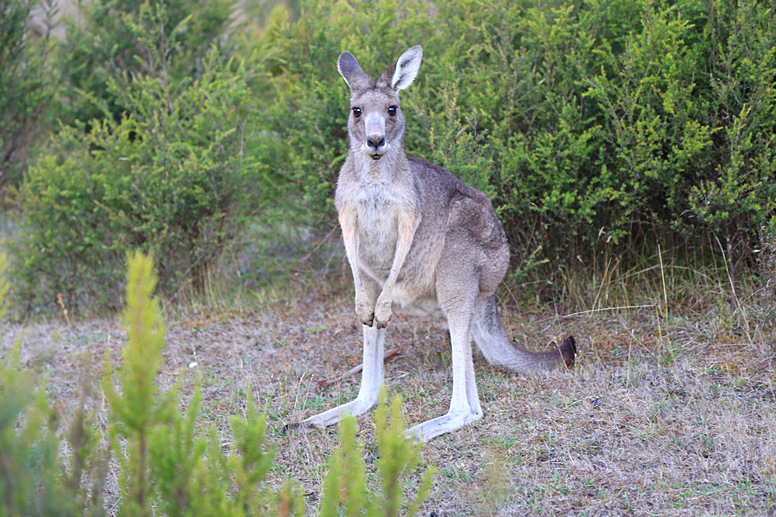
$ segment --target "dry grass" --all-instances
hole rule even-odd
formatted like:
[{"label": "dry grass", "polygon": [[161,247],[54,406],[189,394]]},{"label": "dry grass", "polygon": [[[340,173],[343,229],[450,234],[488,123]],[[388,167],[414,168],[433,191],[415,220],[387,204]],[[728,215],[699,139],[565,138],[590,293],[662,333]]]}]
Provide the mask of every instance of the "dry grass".
[{"label": "dry grass", "polygon": [[[551,314],[511,306],[502,311],[502,319],[519,344],[534,348],[555,336],[576,334],[582,352],[576,369],[530,379],[495,369],[475,353],[480,394],[487,415],[480,422],[434,440],[422,451],[426,463],[440,469],[425,515],[626,514],[646,515],[769,514],[776,512],[776,384],[774,361],[773,313],[758,313],[758,308],[706,292],[699,306],[669,306],[659,302],[689,288],[667,285],[653,299],[628,300],[641,308],[608,310],[602,293],[595,311],[575,315]],[[355,397],[359,375],[320,390],[315,381],[335,376],[360,363],[361,331],[354,318],[350,297],[344,288],[332,294],[287,302],[256,302],[244,309],[180,309],[168,319],[168,342],[161,382],[167,386],[179,381],[187,394],[199,376],[203,389],[203,419],[220,427],[228,447],[228,419],[243,410],[248,385],[267,412],[270,426],[276,428]],[[23,360],[44,370],[49,394],[64,408],[78,400],[78,387],[100,370],[106,348],[116,360],[124,339],[120,325],[114,320],[88,320],[68,325],[63,321],[2,329],[3,351],[8,349],[14,336],[21,336]],[[446,412],[451,390],[450,355],[443,329],[418,319],[391,322],[388,346],[400,346],[403,352],[386,364],[386,379],[391,392],[402,396],[410,425]],[[338,442],[336,429],[272,439],[277,451],[273,482],[295,477],[303,484],[310,512],[317,506],[327,457]],[[370,416],[359,417],[360,437],[371,451],[375,440]],[[404,488],[410,492],[418,478],[414,472]],[[96,394],[90,402],[99,408],[103,400]]]}]

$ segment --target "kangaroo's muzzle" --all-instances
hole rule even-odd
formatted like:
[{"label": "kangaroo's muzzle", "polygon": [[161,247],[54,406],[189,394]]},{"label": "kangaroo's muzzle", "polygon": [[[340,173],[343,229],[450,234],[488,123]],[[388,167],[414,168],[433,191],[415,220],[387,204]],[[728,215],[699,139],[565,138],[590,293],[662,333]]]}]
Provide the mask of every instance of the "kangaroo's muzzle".
[{"label": "kangaroo's muzzle", "polygon": [[368,155],[374,160],[379,160],[387,150],[388,146],[385,137],[385,118],[378,113],[373,112],[367,114],[365,121],[365,131],[366,135],[365,150]]}]

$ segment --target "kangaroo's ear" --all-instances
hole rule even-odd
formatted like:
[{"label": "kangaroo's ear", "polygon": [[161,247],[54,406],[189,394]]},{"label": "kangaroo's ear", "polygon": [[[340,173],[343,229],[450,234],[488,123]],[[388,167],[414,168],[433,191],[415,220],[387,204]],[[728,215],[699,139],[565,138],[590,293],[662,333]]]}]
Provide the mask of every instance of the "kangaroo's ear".
[{"label": "kangaroo's ear", "polygon": [[417,77],[422,57],[422,47],[418,44],[404,52],[397,61],[384,75],[385,82],[393,89],[398,91],[405,89],[411,85]]},{"label": "kangaroo's ear", "polygon": [[372,84],[372,80],[366,74],[362,69],[353,55],[349,52],[343,52],[340,56],[337,63],[338,70],[341,75],[350,88],[351,92],[367,88]]}]

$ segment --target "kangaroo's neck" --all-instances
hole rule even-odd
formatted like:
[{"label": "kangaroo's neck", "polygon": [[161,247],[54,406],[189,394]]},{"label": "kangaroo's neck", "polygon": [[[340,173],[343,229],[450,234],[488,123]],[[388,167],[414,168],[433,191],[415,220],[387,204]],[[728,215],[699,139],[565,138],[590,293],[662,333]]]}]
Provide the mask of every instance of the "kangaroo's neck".
[{"label": "kangaroo's neck", "polygon": [[401,177],[410,173],[409,162],[402,146],[397,145],[378,160],[374,160],[364,152],[350,150],[349,156],[353,164],[353,169],[358,178],[361,183],[368,183],[375,184],[392,182]]}]

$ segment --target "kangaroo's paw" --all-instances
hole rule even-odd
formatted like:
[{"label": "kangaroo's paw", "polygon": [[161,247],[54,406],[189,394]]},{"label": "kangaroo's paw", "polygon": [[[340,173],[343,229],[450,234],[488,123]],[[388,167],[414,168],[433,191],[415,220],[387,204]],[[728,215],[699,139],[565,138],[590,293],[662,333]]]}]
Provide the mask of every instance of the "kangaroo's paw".
[{"label": "kangaroo's paw", "polygon": [[381,296],[378,300],[374,313],[374,316],[377,328],[385,328],[392,317],[392,302],[391,298],[385,299]]},{"label": "kangaroo's paw", "polygon": [[358,318],[364,326],[372,327],[375,317],[375,313],[372,307],[365,303],[361,304],[357,303],[356,306],[356,313]]}]

